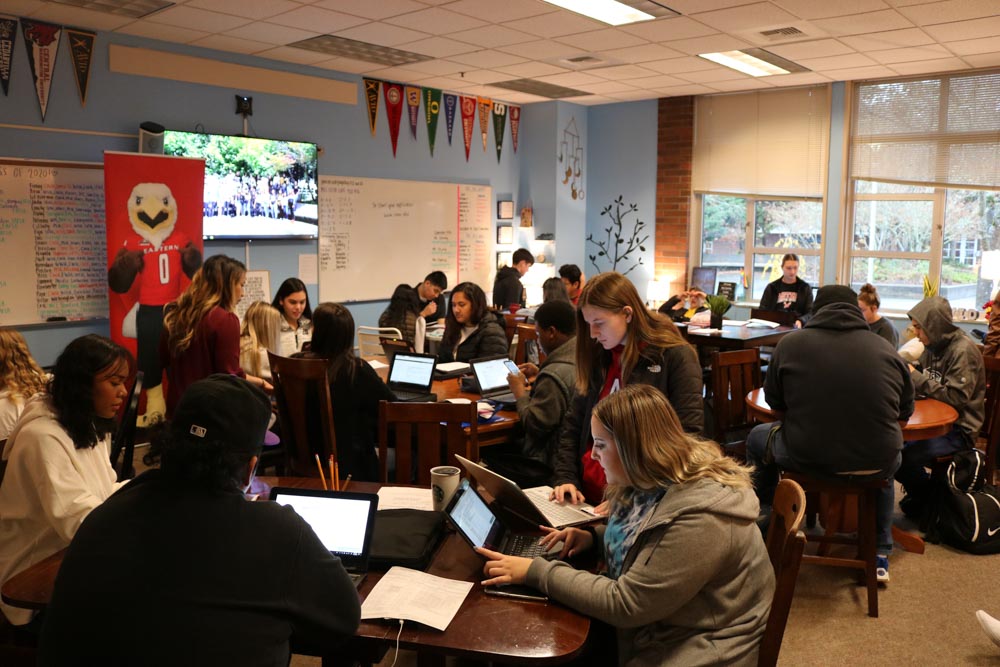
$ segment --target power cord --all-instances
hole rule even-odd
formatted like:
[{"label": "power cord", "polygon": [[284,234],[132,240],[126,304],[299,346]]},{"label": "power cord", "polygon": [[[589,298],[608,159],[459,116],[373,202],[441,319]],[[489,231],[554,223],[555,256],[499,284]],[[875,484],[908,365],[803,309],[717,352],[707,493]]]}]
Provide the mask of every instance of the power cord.
[{"label": "power cord", "polygon": [[399,630],[397,634],[396,643],[395,653],[393,661],[390,667],[395,667],[396,663],[398,659],[400,644],[400,639],[404,624],[404,620],[399,618]]}]

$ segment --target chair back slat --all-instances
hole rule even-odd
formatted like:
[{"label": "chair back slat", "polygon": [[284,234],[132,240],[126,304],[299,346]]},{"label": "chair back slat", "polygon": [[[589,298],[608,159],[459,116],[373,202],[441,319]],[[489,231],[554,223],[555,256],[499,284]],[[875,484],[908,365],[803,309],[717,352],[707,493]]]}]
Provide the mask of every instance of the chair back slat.
[{"label": "chair back slat", "polygon": [[332,409],[332,399],[327,371],[329,363],[324,359],[303,359],[282,357],[268,352],[276,401],[281,421],[282,441],[286,454],[286,464],[291,476],[319,477],[314,457],[318,454],[324,467],[330,456],[337,457],[337,448]]},{"label": "chair back slat", "polygon": [[[382,483],[389,483],[388,466],[388,450],[391,444],[395,449],[396,465],[395,473],[391,481],[396,483],[430,485],[430,467],[447,464],[459,466],[454,454],[459,454],[473,460],[478,460],[478,436],[477,409],[475,404],[427,403],[393,403],[382,401],[379,406],[379,444],[380,474]],[[463,423],[469,424],[468,434],[464,431]]]},{"label": "chair back slat", "polygon": [[515,350],[514,361],[519,365],[526,363],[528,361],[527,350],[529,342],[534,342],[538,353],[538,359],[539,363],[543,362],[546,357],[538,342],[537,330],[533,324],[520,324],[516,325],[517,343]]},{"label": "chair back slat", "polygon": [[712,360],[712,387],[713,395],[712,404],[715,422],[715,439],[725,444],[727,432],[737,429],[745,429],[752,425],[747,415],[745,397],[751,390],[762,386],[759,353],[755,347],[750,349],[714,353]]}]

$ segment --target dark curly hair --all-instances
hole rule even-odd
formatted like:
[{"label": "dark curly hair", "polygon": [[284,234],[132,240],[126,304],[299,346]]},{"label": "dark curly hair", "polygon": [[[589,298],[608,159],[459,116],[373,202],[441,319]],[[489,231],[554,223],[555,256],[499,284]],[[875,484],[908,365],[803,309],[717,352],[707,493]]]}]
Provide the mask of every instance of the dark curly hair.
[{"label": "dark curly hair", "polygon": [[70,342],[56,360],[48,390],[58,420],[68,433],[77,449],[93,448],[103,438],[114,431],[116,426],[115,420],[97,417],[94,412],[93,386],[95,379],[109,376],[125,362],[129,376],[136,363],[128,350],[107,338],[96,334],[88,334]]},{"label": "dark curly hair", "polygon": [[181,436],[171,435],[170,429],[163,429],[153,443],[160,455],[162,473],[174,482],[185,486],[198,488],[210,491],[242,491],[246,467],[251,455],[244,451],[234,451],[231,446],[220,440],[195,440]]}]

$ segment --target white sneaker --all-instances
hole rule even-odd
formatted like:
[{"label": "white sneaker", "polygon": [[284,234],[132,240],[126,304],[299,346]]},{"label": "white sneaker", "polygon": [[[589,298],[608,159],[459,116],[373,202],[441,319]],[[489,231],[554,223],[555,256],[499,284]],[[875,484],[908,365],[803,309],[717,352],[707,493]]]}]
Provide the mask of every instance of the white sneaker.
[{"label": "white sneaker", "polygon": [[878,583],[886,584],[890,581],[888,556],[879,555],[876,559],[876,578]]},{"label": "white sneaker", "polygon": [[975,613],[977,618],[984,631],[994,644],[1000,647],[1000,621],[986,613],[985,611],[980,610]]}]

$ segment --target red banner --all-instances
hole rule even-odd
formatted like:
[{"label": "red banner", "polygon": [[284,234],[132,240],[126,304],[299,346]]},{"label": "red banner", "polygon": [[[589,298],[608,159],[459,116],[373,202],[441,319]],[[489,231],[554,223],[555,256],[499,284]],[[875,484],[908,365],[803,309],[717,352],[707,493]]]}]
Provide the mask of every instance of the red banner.
[{"label": "red banner", "polygon": [[205,162],[201,159],[181,158],[158,155],[106,152],[104,161],[106,232],[108,255],[109,309],[111,338],[136,353],[139,369],[145,373],[146,407],[143,417],[148,420],[165,413],[158,350],[164,306],[182,293],[201,264],[203,247],[202,230]]},{"label": "red banner", "polygon": [[490,115],[492,107],[492,100],[488,98],[479,97],[478,101],[479,123],[484,153],[487,148],[487,139],[490,120]]},{"label": "red banner", "polygon": [[382,86],[386,102],[387,120],[388,121],[393,154],[395,158],[397,148],[399,129],[401,118],[403,97],[402,94],[402,86],[399,84],[383,82]]},{"label": "red banner", "polygon": [[417,137],[417,125],[419,117],[419,109],[421,93],[421,88],[414,86],[406,86],[405,91],[412,137],[415,141]]},{"label": "red banner", "polygon": [[521,108],[520,106],[509,105],[508,107],[511,130],[513,151],[516,153],[518,145],[519,127]]},{"label": "red banner", "polygon": [[463,96],[460,99],[462,127],[465,147],[466,158],[468,163],[470,153],[470,149],[476,109],[476,98]]}]

